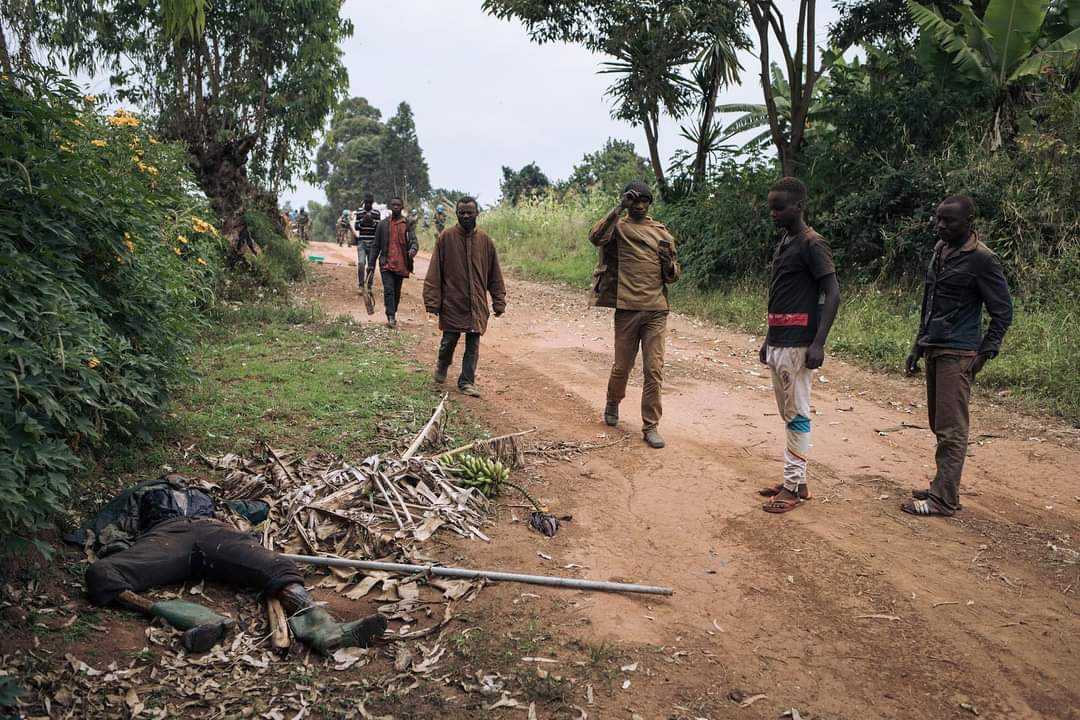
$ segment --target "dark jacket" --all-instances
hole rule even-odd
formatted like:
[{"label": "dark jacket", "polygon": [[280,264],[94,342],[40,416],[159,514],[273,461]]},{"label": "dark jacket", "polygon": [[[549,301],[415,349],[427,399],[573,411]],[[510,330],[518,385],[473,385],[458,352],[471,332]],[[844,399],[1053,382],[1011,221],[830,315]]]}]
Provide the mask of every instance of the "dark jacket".
[{"label": "dark jacket", "polygon": [[[389,233],[392,218],[388,217],[380,221],[376,229],[376,245],[378,249],[378,254],[380,267],[384,267],[388,259]],[[409,272],[413,271],[413,258],[419,249],[418,241],[415,232],[414,224],[407,223],[406,236],[406,261]]]},{"label": "dark jacket", "polygon": [[[918,340],[921,346],[969,350],[996,356],[1013,316],[1012,299],[1000,261],[992,251],[973,234],[971,238],[959,249],[940,259],[946,246],[942,240],[937,243],[926,275]],[[984,304],[991,317],[985,337],[981,331],[981,309]]]},{"label": "dark jacket", "polygon": [[487,297],[491,296],[493,311],[503,313],[506,305],[505,287],[494,243],[488,235],[479,229],[466,236],[460,225],[455,224],[441,233],[430,261],[424,282],[423,297],[427,312],[438,313],[440,330],[451,332],[486,332],[489,311]]}]

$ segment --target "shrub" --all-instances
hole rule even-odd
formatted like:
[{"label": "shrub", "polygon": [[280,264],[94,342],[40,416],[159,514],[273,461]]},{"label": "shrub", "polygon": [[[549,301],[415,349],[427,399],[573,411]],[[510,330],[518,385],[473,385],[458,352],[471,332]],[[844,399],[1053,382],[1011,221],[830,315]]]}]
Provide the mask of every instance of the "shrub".
[{"label": "shrub", "polygon": [[25,539],[61,507],[88,455],[106,441],[141,433],[165,402],[170,385],[185,376],[191,340],[214,298],[224,250],[204,198],[197,190],[184,147],[157,142],[136,115],[120,111],[106,118],[96,114],[94,98],[83,98],[72,83],[45,69],[33,76],[0,80],[0,191],[6,202],[0,207],[0,545]]}]

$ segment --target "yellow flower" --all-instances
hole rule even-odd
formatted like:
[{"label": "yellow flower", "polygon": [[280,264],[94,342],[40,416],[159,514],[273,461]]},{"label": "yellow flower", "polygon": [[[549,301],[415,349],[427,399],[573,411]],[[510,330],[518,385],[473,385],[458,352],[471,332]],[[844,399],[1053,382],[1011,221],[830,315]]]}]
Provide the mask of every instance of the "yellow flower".
[{"label": "yellow flower", "polygon": [[91,357],[84,361],[84,362],[88,368],[93,369],[100,365],[100,360],[95,357]]},{"label": "yellow flower", "polygon": [[124,233],[124,242],[130,252],[134,253],[135,249],[135,246],[128,233]]},{"label": "yellow flower", "polygon": [[71,153],[75,153],[75,147],[69,143],[64,143],[60,145],[60,150],[66,152]]},{"label": "yellow flower", "polygon": [[108,144],[106,140],[100,139],[91,140],[91,144],[97,147],[106,147]]},{"label": "yellow flower", "polygon": [[78,119],[73,119],[73,124],[79,127],[83,127],[85,125]]},{"label": "yellow flower", "polygon": [[182,252],[180,247],[176,247],[175,246],[174,251],[177,256],[180,256]]},{"label": "yellow flower", "polygon": [[97,102],[97,96],[93,95],[87,95],[83,98],[87,104],[92,104]]},{"label": "yellow flower", "polygon": [[212,224],[197,217],[193,216],[192,219],[192,226],[194,231],[201,234],[207,233],[216,234],[217,233],[216,229]]},{"label": "yellow flower", "polygon": [[140,124],[138,119],[128,111],[122,108],[115,111],[113,116],[109,117],[107,121],[110,125],[117,126],[132,127],[136,127]]},{"label": "yellow flower", "polygon": [[187,244],[189,242],[188,238],[184,235],[180,233],[177,237],[178,241],[183,244]]},{"label": "yellow flower", "polygon": [[149,143],[154,145],[159,144],[158,141],[153,136],[149,136],[148,139]]},{"label": "yellow flower", "polygon": [[122,264],[123,262],[123,258],[120,256],[116,256],[116,260],[118,264]]},{"label": "yellow flower", "polygon": [[145,165],[145,171],[151,175],[155,175],[159,173],[158,168],[152,165]]},{"label": "yellow flower", "polygon": [[207,264],[206,260],[201,257],[200,257],[196,259],[198,263],[204,266],[208,265]]}]

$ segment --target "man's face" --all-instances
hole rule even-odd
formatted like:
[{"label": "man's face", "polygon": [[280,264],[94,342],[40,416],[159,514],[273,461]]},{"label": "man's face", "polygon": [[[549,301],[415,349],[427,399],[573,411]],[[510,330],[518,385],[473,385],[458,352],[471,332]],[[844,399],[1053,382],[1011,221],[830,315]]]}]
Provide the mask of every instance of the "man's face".
[{"label": "man's face", "polygon": [[373,203],[373,199],[365,198],[363,206],[366,211],[371,211]]},{"label": "man's face", "polygon": [[629,216],[635,220],[642,220],[646,218],[651,204],[651,200],[645,197],[639,195],[633,199],[628,211]]},{"label": "man's face", "polygon": [[947,243],[956,243],[965,241],[970,234],[971,222],[972,218],[966,216],[964,207],[957,203],[944,203],[939,205],[935,213],[935,229],[939,237]]},{"label": "man's face", "polygon": [[463,203],[456,206],[456,215],[459,221],[460,222],[464,220],[463,225],[468,225],[470,221],[474,221],[478,215],[478,211],[477,206],[473,203]]},{"label": "man's face", "polygon": [[788,229],[796,226],[802,215],[802,202],[795,200],[787,191],[769,191],[767,203],[772,221],[776,227]]},{"label": "man's face", "polygon": [[400,217],[403,207],[403,202],[399,199],[395,199],[390,202],[389,207],[391,211],[392,215],[395,219]]}]

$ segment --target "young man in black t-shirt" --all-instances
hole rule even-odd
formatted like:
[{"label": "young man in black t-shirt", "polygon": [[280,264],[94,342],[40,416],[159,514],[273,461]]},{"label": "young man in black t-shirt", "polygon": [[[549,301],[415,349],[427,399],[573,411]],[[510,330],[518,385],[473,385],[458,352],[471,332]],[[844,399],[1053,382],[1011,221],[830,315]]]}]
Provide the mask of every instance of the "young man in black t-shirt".
[{"label": "young man in black t-shirt", "polygon": [[761,489],[759,493],[771,498],[762,505],[765,512],[782,513],[794,509],[810,497],[806,480],[806,469],[810,439],[810,398],[813,370],[823,365],[825,342],[839,308],[840,294],[830,247],[827,241],[804,222],[803,215],[806,198],[806,187],[797,178],[783,177],[773,185],[768,196],[768,205],[773,222],[784,233],[771,261],[768,303],[768,334],[760,349],[760,361],[769,366],[780,415],[786,425],[787,437],[783,483]]}]

